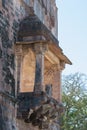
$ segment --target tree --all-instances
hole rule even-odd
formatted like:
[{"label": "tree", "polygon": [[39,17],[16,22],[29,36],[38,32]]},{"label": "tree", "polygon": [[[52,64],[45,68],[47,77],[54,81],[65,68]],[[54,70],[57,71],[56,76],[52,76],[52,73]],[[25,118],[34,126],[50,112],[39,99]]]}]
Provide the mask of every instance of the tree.
[{"label": "tree", "polygon": [[62,122],[61,127],[62,130],[87,130],[87,92],[86,88],[87,82],[86,75],[77,73],[76,73],[74,74],[73,74],[66,76],[63,77],[62,90],[63,90],[62,97],[65,110],[65,111],[61,118]]}]

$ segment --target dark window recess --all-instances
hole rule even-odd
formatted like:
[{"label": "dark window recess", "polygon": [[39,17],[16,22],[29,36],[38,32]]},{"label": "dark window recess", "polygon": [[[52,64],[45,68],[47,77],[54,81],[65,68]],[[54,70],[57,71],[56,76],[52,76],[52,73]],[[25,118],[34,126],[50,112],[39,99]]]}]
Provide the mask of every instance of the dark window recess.
[{"label": "dark window recess", "polygon": [[2,0],[2,5],[5,9],[6,5],[6,0]]}]

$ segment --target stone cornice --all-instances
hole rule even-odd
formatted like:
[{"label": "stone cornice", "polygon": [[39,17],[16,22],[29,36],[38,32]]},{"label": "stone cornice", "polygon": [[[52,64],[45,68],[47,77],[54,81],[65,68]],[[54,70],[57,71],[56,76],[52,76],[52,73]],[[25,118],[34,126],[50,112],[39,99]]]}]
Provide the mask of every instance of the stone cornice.
[{"label": "stone cornice", "polygon": [[18,33],[18,39],[17,40],[19,41],[23,41],[23,37],[33,36],[40,35],[44,36],[46,39],[47,40],[57,45],[58,47],[59,42],[51,32],[40,20],[36,15],[32,15],[34,16],[29,16],[24,19],[20,24],[20,25]]}]

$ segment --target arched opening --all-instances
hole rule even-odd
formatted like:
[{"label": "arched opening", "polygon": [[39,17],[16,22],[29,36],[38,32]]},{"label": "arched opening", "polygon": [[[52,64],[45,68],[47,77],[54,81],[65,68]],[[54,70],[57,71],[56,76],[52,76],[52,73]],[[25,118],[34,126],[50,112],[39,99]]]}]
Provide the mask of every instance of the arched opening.
[{"label": "arched opening", "polygon": [[20,88],[20,92],[33,92],[34,88],[35,73],[35,56],[33,51],[29,48],[29,50],[27,54],[23,57],[22,65],[21,74]]}]

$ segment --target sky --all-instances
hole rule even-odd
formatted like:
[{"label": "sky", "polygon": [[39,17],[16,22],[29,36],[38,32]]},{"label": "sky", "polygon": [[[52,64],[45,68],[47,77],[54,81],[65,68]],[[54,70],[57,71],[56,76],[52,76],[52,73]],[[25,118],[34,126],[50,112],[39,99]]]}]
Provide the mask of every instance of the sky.
[{"label": "sky", "polygon": [[72,74],[77,72],[86,74],[87,76],[87,0],[56,0],[58,9],[58,38],[60,47],[62,48],[65,55],[71,60],[73,64],[71,65],[66,65],[66,67],[64,71],[63,72],[64,75]]}]

